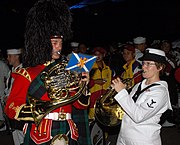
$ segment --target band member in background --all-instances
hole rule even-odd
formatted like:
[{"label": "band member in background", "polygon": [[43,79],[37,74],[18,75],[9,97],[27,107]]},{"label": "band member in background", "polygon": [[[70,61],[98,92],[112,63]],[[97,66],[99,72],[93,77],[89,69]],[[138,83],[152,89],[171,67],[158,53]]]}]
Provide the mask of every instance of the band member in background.
[{"label": "band member in background", "polygon": [[133,43],[135,48],[135,59],[140,62],[141,65],[143,63],[138,59],[143,56],[144,52],[147,47],[147,42],[145,41],[147,41],[145,37],[140,37],[142,36],[138,37],[137,37],[133,39]]},{"label": "band member in background", "polygon": [[[6,103],[7,98],[9,95],[11,91],[11,90],[14,80],[11,75],[11,73],[16,71],[18,69],[22,68],[22,49],[20,48],[16,48],[12,49],[7,49],[7,58],[9,66],[11,66],[11,70],[9,72],[9,76],[6,82],[5,96],[4,101]],[[6,123],[9,130],[13,131],[12,132],[13,137],[14,145],[19,145],[23,144],[24,140],[24,136],[23,131],[24,122],[19,121],[12,119],[8,119],[10,118],[6,117],[7,119],[7,123]]]},{"label": "band member in background", "polygon": [[131,84],[127,84],[129,85],[127,88],[131,89],[133,86],[142,80],[142,74],[141,76],[142,69],[141,69],[142,67],[140,63],[136,60],[135,59],[135,48],[134,46],[130,44],[127,44],[123,46],[123,57],[126,62],[123,66],[124,71],[123,72],[121,75],[121,77],[123,80],[128,79],[132,79]]},{"label": "band member in background", "polygon": [[[12,74],[14,81],[11,91],[6,103],[5,111],[9,118],[27,122],[24,128],[25,136],[24,145],[47,144],[62,144],[77,145],[91,145],[88,124],[88,116],[84,114],[78,115],[82,118],[78,118],[80,121],[78,122],[76,116],[78,114],[73,114],[73,107],[77,110],[83,110],[87,109],[89,101],[89,96],[87,90],[80,91],[75,89],[80,87],[71,88],[72,91],[68,93],[72,98],[79,92],[77,100],[64,103],[58,100],[64,97],[65,92],[59,95],[60,88],[67,83],[70,76],[66,76],[71,72],[67,71],[66,72],[63,64],[66,63],[66,59],[62,57],[61,53],[62,47],[62,43],[72,36],[71,26],[72,18],[68,7],[64,1],[58,0],[40,0],[31,8],[27,16],[25,35],[25,47],[23,53],[23,68],[18,70]],[[89,73],[83,72],[78,82],[78,86],[87,85],[89,81]],[[42,111],[48,111],[50,108],[50,111],[38,122],[39,117],[42,116]],[[49,72],[57,66],[58,70],[53,72],[50,77]],[[81,114],[81,111],[77,112]],[[80,126],[84,128],[79,128]],[[76,120],[76,122],[72,120]]]},{"label": "band member in background", "polygon": [[[90,78],[89,87],[91,94],[90,98],[89,113],[89,119],[91,123],[90,128],[92,127],[91,134],[91,139],[94,145],[98,143],[94,141],[96,140],[102,143],[103,142],[96,138],[98,138],[103,138],[104,142],[104,145],[107,140],[107,138],[109,135],[107,131],[109,131],[106,127],[102,126],[99,124],[97,124],[97,120],[95,118],[95,105],[97,100],[101,98],[102,95],[106,93],[108,88],[110,87],[111,83],[112,76],[112,72],[109,66],[106,65],[104,61],[104,58],[106,54],[106,50],[104,48],[100,47],[94,47],[94,48],[92,51],[93,55],[97,56],[96,62],[94,64],[91,71],[90,72]],[[97,129],[98,128],[99,128],[97,131],[98,133],[95,132],[95,133],[93,132],[95,125]],[[102,136],[101,137],[97,137],[97,136],[97,134],[99,134],[98,136]],[[104,132],[102,133],[99,132]]]},{"label": "band member in background", "polygon": [[119,136],[117,141],[117,145],[161,145],[160,131],[161,127],[159,123],[161,115],[168,109],[172,109],[169,95],[168,86],[166,82],[160,80],[160,75],[165,67],[166,62],[165,55],[164,51],[152,48],[148,48],[142,58],[141,57],[142,62],[143,76],[145,79],[141,82],[135,85],[129,95],[125,88],[125,84],[123,84],[119,78],[112,80],[112,86],[118,93],[114,98],[121,106],[124,109],[125,113],[123,117],[120,131]]},{"label": "band member in background", "polygon": [[95,47],[92,51],[93,55],[97,56],[96,62],[94,64],[91,71],[90,72],[90,81],[89,86],[91,94],[90,99],[89,114],[89,118],[90,120],[94,120],[94,109],[96,100],[100,98],[101,96],[101,95],[105,94],[108,88],[111,84],[112,72],[110,68],[104,62],[103,58],[104,58],[106,54],[106,50],[104,48],[100,47]]},{"label": "band member in background", "polygon": [[11,90],[11,89],[13,82],[14,79],[11,77],[11,72],[15,72],[14,71],[20,68],[22,68],[22,49],[18,48],[20,49],[16,49],[17,48],[13,49],[7,49],[7,59],[8,63],[11,68],[10,72],[9,70],[9,75],[7,80],[6,82],[6,86],[5,93],[6,97],[8,96]]},{"label": "band member in background", "polygon": [[[10,69],[9,68],[7,64],[1,59],[0,62],[1,71],[0,72],[0,102],[1,100],[0,105],[0,131],[6,130],[6,128],[4,114],[3,110],[4,106],[4,96],[5,98],[4,92],[6,85],[6,81],[8,77],[8,73]],[[0,52],[1,54],[1,50]]]}]

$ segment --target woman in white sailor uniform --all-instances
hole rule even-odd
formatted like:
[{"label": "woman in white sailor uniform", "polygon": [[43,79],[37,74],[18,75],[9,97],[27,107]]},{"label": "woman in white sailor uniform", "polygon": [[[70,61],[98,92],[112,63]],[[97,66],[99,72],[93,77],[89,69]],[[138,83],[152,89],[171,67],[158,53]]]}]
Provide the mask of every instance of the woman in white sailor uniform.
[{"label": "woman in white sailor uniform", "polygon": [[161,145],[160,131],[161,127],[159,123],[162,113],[169,109],[173,110],[172,109],[169,96],[168,87],[167,83],[165,81],[161,81],[159,77],[165,66],[166,62],[165,55],[164,51],[152,48],[147,48],[144,56],[140,58],[142,61],[142,65],[143,73],[142,73],[144,80],[136,85],[135,85],[129,95],[125,88],[125,84],[123,84],[119,78],[112,81],[112,87],[118,92],[114,97],[124,110],[125,114],[123,117],[120,131],[117,142],[117,145]]}]

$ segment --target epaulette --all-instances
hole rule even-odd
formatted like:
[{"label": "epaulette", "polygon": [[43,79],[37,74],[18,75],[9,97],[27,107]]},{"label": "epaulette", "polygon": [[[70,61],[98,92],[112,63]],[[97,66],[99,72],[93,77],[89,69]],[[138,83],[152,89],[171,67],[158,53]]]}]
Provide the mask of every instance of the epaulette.
[{"label": "epaulette", "polygon": [[19,68],[17,69],[12,73],[16,73],[24,77],[30,81],[31,82],[32,81],[30,76],[28,72],[25,68]]}]

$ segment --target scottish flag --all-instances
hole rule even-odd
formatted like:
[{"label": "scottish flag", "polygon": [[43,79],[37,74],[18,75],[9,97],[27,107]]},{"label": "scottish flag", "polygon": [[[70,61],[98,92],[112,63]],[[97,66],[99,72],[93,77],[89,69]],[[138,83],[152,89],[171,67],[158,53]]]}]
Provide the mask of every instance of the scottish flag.
[{"label": "scottish flag", "polygon": [[94,56],[78,53],[79,54],[75,53],[72,53],[72,54],[69,61],[67,67],[66,65],[66,70],[68,70],[75,71],[79,73],[84,72],[89,72],[91,69],[93,65],[96,60],[96,56]]}]

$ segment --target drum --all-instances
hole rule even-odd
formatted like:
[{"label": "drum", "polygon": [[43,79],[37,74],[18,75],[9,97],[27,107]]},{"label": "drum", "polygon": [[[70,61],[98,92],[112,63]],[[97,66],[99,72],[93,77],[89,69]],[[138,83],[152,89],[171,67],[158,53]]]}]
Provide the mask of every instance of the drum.
[{"label": "drum", "polygon": [[92,145],[103,145],[103,131],[102,130],[97,123],[98,122],[93,121],[90,125],[91,137],[91,141]]}]

